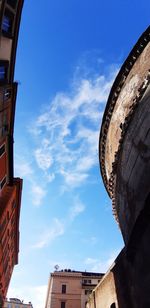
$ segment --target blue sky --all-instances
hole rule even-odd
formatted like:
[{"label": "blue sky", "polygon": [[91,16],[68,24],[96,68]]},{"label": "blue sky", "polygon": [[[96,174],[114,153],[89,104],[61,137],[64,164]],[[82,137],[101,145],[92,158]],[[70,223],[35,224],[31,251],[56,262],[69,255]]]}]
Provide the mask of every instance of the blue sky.
[{"label": "blue sky", "polygon": [[27,301],[32,301],[34,308],[44,308],[49,274],[54,270],[54,266],[58,264],[60,268],[70,268],[76,270],[98,271],[105,272],[123,246],[123,244],[119,229],[112,215],[111,203],[104,188],[99,169],[98,154],[98,142],[100,126],[103,112],[111,85],[119,68],[140,35],[146,28],[149,22],[150,2],[133,0],[108,1],[94,0],[38,0],[35,7],[33,1],[25,1],[23,11],[18,45],[15,78],[19,83],[17,102],[15,128],[15,175],[24,178],[20,224],[20,242],[19,265],[15,268],[8,293],[9,297],[18,297]]}]

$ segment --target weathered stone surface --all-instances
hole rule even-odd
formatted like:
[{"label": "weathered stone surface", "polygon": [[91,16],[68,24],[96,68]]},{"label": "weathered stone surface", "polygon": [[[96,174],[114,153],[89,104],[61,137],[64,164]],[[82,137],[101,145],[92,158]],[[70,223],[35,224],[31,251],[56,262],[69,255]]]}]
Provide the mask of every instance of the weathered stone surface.
[{"label": "weathered stone surface", "polygon": [[[113,210],[119,224],[125,243],[125,247],[115,261],[113,265],[93,292],[86,308],[146,308],[150,307],[150,250],[149,246],[150,238],[150,61],[150,26],[140,39],[125,62],[115,81],[110,94],[104,115],[100,137],[100,160],[103,179],[107,190],[112,200]],[[130,59],[134,57],[135,50],[139,56],[134,63],[130,63]],[[141,43],[141,39],[146,42],[145,46]],[[121,88],[117,87],[121,79]],[[109,114],[112,107],[112,115]],[[139,48],[143,48],[141,52]],[[124,74],[127,70],[127,75]]]},{"label": "weathered stone surface", "polygon": [[150,56],[150,43],[149,43],[135,63],[126,80],[122,88],[119,96],[115,105],[115,106],[111,119],[107,135],[106,145],[105,158],[105,162],[107,178],[109,179],[112,171],[112,163],[114,162],[115,158],[115,154],[118,150],[119,141],[121,137],[121,131],[120,124],[125,122],[125,119],[128,114],[130,110],[130,108],[138,92],[138,90],[141,86],[143,82],[143,80],[147,77],[150,66],[149,62]]},{"label": "weathered stone surface", "polygon": [[116,208],[120,225],[121,230],[125,241],[127,243],[130,237],[132,230],[137,218],[141,211],[144,205],[145,200],[150,191],[150,125],[150,87],[149,85],[147,92],[141,100],[129,126],[123,143],[117,168],[117,177],[115,193],[115,198]]}]

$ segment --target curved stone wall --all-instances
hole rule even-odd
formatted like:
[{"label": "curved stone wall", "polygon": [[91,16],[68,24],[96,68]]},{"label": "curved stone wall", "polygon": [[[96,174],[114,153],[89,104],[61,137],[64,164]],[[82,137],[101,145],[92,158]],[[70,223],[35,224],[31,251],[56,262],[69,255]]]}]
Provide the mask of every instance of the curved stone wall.
[{"label": "curved stone wall", "polygon": [[125,242],[128,243],[132,230],[137,219],[144,206],[147,197],[150,191],[150,124],[150,84],[147,90],[140,101],[130,123],[123,142],[122,149],[120,153],[117,166],[116,179],[115,196],[115,200],[116,208],[120,226],[122,231]]},{"label": "curved stone wall", "polygon": [[[132,199],[130,194],[134,192],[127,181],[129,187],[125,189],[124,178],[124,174],[129,173],[130,159],[132,160],[132,164],[135,164],[136,156],[132,153],[130,158],[129,155],[129,146],[126,135],[134,139],[137,134],[140,139],[139,129],[140,131],[140,120],[136,118],[138,113],[137,109],[146,108],[140,112],[142,113],[148,109],[148,101],[149,91],[148,89],[150,81],[150,27],[145,31],[136,44],[123,65],[113,85],[109,96],[104,115],[101,128],[99,148],[100,158],[100,164],[103,180],[108,193],[112,200],[113,210],[115,216],[122,230],[124,239],[127,240],[134,224],[133,221],[135,222],[139,211],[142,206],[135,205],[139,209],[135,213],[135,210],[131,204],[127,202],[129,195],[133,202],[135,195]],[[135,123],[138,122],[139,127],[134,136],[131,137],[131,126],[134,133],[135,129]],[[140,182],[134,189],[139,189]],[[128,192],[123,191],[128,188]],[[148,122],[145,124],[148,128]],[[142,170],[141,166],[137,167]],[[123,199],[124,194],[125,195],[124,202]],[[138,196],[137,191],[136,194]]]}]

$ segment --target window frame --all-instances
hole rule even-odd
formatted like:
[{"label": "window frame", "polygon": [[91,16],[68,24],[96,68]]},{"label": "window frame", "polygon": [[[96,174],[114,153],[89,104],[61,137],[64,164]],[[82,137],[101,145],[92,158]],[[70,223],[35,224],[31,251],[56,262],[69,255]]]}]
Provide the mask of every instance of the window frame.
[{"label": "window frame", "polygon": [[66,284],[62,284],[62,294],[66,294]]},{"label": "window frame", "polygon": [[[1,29],[3,36],[5,36],[9,38],[12,38],[13,37],[14,29],[14,14],[7,8],[6,8],[3,15],[2,20]],[[5,18],[9,19],[7,20],[10,21],[10,27],[7,29],[5,29],[4,24],[4,18]]]}]

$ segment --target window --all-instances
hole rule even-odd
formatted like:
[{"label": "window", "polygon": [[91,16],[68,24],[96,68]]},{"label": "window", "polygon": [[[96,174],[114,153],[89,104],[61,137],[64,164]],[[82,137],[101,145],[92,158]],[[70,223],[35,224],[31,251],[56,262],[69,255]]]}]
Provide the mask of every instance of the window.
[{"label": "window", "polygon": [[7,61],[0,61],[0,83],[3,83],[7,81],[7,77],[8,67],[9,62]]},{"label": "window", "polygon": [[13,8],[15,8],[17,3],[17,0],[7,0],[7,3]]},{"label": "window", "polygon": [[61,308],[66,308],[66,303],[65,302],[61,302]]},{"label": "window", "polygon": [[91,294],[92,290],[85,290],[85,295],[87,295]]},{"label": "window", "polygon": [[9,17],[5,15],[3,18],[2,26],[2,30],[6,32],[10,33],[11,29],[11,21]]},{"label": "window", "polygon": [[111,308],[116,308],[116,304],[114,303],[112,303],[110,307]]},{"label": "window", "polygon": [[66,292],[66,285],[64,283],[62,286],[62,293],[65,294]]},{"label": "window", "polygon": [[5,144],[3,144],[0,148],[0,158],[5,152]]},{"label": "window", "polygon": [[84,279],[83,282],[85,284],[91,284],[91,280]]},{"label": "window", "polygon": [[12,34],[13,24],[13,14],[11,14],[11,12],[7,10],[6,10],[3,17],[2,24],[2,30],[4,34],[12,35],[10,34]]},{"label": "window", "polygon": [[6,177],[4,177],[2,181],[0,183],[0,189],[2,189],[6,183]]},{"label": "window", "polygon": [[4,65],[0,65],[0,80],[6,79],[5,78],[6,73],[5,70],[5,66]]}]

